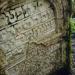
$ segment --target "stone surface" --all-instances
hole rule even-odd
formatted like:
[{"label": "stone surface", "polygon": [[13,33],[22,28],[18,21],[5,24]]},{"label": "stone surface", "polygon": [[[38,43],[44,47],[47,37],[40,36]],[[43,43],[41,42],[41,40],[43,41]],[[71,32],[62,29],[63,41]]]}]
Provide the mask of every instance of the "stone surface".
[{"label": "stone surface", "polygon": [[[66,13],[63,9],[65,7],[61,6],[63,5],[62,0],[53,0],[48,1],[44,0],[16,0],[16,3],[15,0],[14,1],[10,1],[8,2],[9,4],[7,10],[6,8],[4,12],[1,12],[0,17],[0,47],[3,52],[4,52],[5,56],[6,62],[4,67],[7,74],[8,75],[45,75],[52,71],[60,65],[66,61],[63,59],[64,55],[64,52],[66,45],[63,44],[66,43],[62,40],[61,42],[62,33],[65,32],[65,27],[63,21],[64,23],[64,18],[63,12]],[[66,7],[66,4],[65,5]]]}]

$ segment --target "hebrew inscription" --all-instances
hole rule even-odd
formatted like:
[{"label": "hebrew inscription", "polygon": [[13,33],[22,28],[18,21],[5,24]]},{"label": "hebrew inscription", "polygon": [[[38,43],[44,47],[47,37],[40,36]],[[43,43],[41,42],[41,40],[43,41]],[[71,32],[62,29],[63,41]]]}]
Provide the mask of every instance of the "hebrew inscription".
[{"label": "hebrew inscription", "polygon": [[[68,12],[66,11],[68,6],[67,0],[63,1],[64,0],[1,0],[2,3],[5,2],[4,7],[0,7],[1,12],[0,13],[0,57],[3,59],[0,59],[1,65],[3,70],[2,73],[5,70],[6,75],[47,75],[53,71],[57,69],[62,67],[65,64],[66,60],[66,41],[63,40],[65,35],[66,35],[67,25],[66,21],[64,20],[67,18]],[[65,1],[65,6],[64,4]]]},{"label": "hebrew inscription", "polygon": [[29,44],[27,49],[26,52],[26,59],[20,63],[19,63],[15,66],[13,66],[7,69],[8,73],[9,71],[9,75],[11,74],[12,75],[13,75],[13,71],[14,73],[14,75],[24,75],[24,74],[29,75],[35,75],[33,74],[38,75],[38,74],[41,75],[45,74],[49,72],[51,72],[49,71],[53,69],[55,65],[53,65],[51,64],[57,63],[57,65],[60,61],[60,55],[59,57],[57,56],[60,52],[59,48],[60,50],[60,43],[57,43],[53,45],[47,47],[43,45],[39,44],[41,45],[38,45],[34,43],[31,44]]},{"label": "hebrew inscription", "polygon": [[[46,72],[53,68],[53,67],[54,66],[48,64],[51,63],[55,63],[53,62],[56,58],[55,59],[56,53],[56,52],[53,51],[59,50],[60,45],[61,44],[57,43],[48,47],[44,46],[40,44],[39,45],[37,44],[39,40],[43,40],[45,37],[47,40],[47,36],[53,36],[56,32],[56,28],[55,17],[53,11],[50,7],[50,4],[45,0],[34,0],[36,1],[32,0],[31,1],[27,0],[30,1],[26,3],[26,2],[21,3],[10,7],[11,8],[6,9],[6,11],[1,14],[0,15],[0,48],[3,50],[6,57],[6,62],[5,67],[8,73],[8,75],[24,75],[19,73],[23,70],[24,73],[24,70],[26,75],[31,75],[27,73],[31,72],[30,73],[32,72],[27,70],[30,70],[30,66],[32,70],[34,68],[33,72],[37,70],[37,68],[43,70],[41,71]],[[23,65],[25,67],[21,68],[22,64],[20,63],[24,62]],[[40,75],[41,72],[39,70],[39,72],[37,71],[39,74]],[[46,63],[46,64],[43,68],[44,63]],[[53,66],[51,67],[49,68],[48,66]],[[46,60],[47,58],[47,62],[45,62]],[[50,54],[53,53],[55,54]],[[33,74],[36,75],[38,74]],[[39,66],[40,64],[40,68]],[[54,59],[51,59],[52,58]],[[18,65],[19,64],[21,65]]]},{"label": "hebrew inscription", "polygon": [[1,37],[0,42],[0,46],[4,51],[5,52],[8,63],[15,62],[13,63],[17,63],[20,60],[24,59],[26,54],[25,55],[25,51],[24,50],[27,42],[37,42],[35,41],[39,40],[48,35],[51,35],[53,31],[54,33],[55,31],[55,18],[53,12],[53,10],[49,7],[50,5],[49,3],[44,1],[45,0],[39,0],[41,1],[37,0],[39,1],[33,1],[30,3],[26,4],[22,3],[22,4],[18,6],[19,5],[16,5],[10,8],[10,10],[5,12],[4,13],[0,15],[0,39]]}]

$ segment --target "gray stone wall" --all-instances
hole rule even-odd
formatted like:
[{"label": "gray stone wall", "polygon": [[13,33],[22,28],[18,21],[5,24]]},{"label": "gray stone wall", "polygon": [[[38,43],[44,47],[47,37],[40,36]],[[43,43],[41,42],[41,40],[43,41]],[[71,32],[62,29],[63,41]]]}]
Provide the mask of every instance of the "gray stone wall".
[{"label": "gray stone wall", "polygon": [[[18,1],[16,0],[16,2],[14,1],[10,2],[9,0],[8,3],[7,8],[2,11],[0,15],[0,48],[4,53],[3,52],[3,57],[5,60],[5,61],[2,65],[5,70],[7,75],[45,75],[57,68],[61,65],[62,66],[65,61],[64,56],[65,58],[65,46],[66,48],[65,41],[61,38],[63,34],[64,36],[66,32],[66,30],[67,24],[64,25],[64,16],[66,13],[67,4],[67,0],[66,1],[58,0],[49,0],[51,1],[43,0],[24,0],[20,2],[20,0]],[[63,3],[64,1],[65,3],[65,4]]]}]

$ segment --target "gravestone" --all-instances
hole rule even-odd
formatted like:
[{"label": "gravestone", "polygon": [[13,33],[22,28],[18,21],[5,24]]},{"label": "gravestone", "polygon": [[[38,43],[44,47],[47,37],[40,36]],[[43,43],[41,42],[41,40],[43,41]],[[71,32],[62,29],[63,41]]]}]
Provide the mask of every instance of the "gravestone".
[{"label": "gravestone", "polygon": [[4,12],[1,12],[0,17],[0,49],[4,52],[3,55],[5,59],[6,62],[3,64],[3,68],[4,68],[7,75],[45,75],[51,72],[55,69],[60,68],[65,63],[65,59],[66,43],[62,38],[62,36],[65,36],[67,27],[67,21],[64,20],[68,18],[66,17],[69,16],[65,14],[67,14],[68,3],[67,0],[47,0],[21,0],[11,1],[9,0],[8,3],[9,3],[6,9],[4,9]]}]

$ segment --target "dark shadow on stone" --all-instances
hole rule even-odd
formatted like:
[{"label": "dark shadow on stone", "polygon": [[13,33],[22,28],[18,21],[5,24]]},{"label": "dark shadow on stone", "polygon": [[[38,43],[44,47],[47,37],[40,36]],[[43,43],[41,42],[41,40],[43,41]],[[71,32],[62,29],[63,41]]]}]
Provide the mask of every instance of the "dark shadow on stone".
[{"label": "dark shadow on stone", "polygon": [[67,69],[63,67],[63,68],[60,69],[55,71],[56,72],[53,72],[47,75],[71,75],[71,74]]}]

